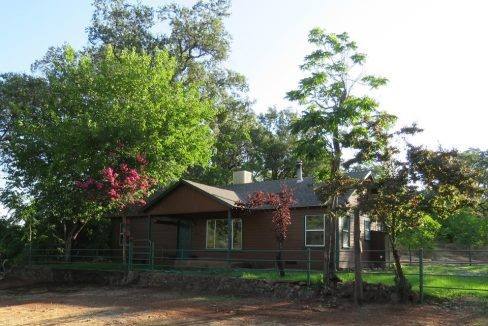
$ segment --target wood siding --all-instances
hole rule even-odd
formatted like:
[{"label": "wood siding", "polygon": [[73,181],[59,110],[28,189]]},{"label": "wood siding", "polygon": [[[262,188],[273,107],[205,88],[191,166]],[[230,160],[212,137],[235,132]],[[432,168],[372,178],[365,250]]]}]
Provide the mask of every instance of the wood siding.
[{"label": "wood siding", "polygon": [[[243,250],[232,250],[231,258],[237,260],[234,264],[246,267],[269,267],[270,263],[262,260],[274,260],[277,245],[274,235],[271,217],[271,211],[232,211],[233,218],[242,218],[242,240]],[[157,258],[163,256],[173,258],[178,257],[177,246],[177,219],[173,222],[161,222],[158,217],[151,217],[151,226],[149,226],[149,216],[145,217],[130,218],[130,230],[132,239],[140,242],[150,239],[154,242],[155,254]],[[292,250],[284,253],[287,268],[305,268],[308,253],[305,244],[305,215],[322,215],[326,212],[320,208],[303,208],[292,210],[292,222],[289,229],[287,238],[284,243],[284,250]],[[202,260],[209,258],[219,258],[226,259],[227,250],[206,249],[206,219],[226,218],[226,212],[210,212],[180,216],[180,218],[191,222],[191,252],[188,257]],[[342,248],[342,234],[339,229],[339,268],[353,268],[353,251],[354,223],[350,216],[350,248]],[[364,226],[365,216],[361,216],[361,233],[362,261],[371,261],[371,253],[367,251],[371,246],[371,241],[364,240]],[[323,256],[323,248],[312,247],[310,259],[318,261],[313,264],[313,268],[320,269]],[[119,223],[115,223],[116,231],[114,235],[118,235],[118,227]],[[269,252],[252,252],[252,250],[269,250]],[[326,217],[326,233],[328,226]]]},{"label": "wood siding", "polygon": [[227,211],[227,206],[211,198],[199,191],[186,185],[183,185],[178,187],[166,196],[158,203],[148,210],[147,215],[162,215],[185,214],[208,212]]}]

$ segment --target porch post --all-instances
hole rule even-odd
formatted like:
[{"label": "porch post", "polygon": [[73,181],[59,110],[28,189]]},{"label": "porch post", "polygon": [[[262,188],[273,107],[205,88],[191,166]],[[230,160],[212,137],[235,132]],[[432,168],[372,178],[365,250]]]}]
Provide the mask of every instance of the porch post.
[{"label": "porch post", "polygon": [[147,227],[148,233],[148,237],[147,237],[149,241],[152,241],[152,217],[151,215],[147,215],[148,226]]},{"label": "porch post", "polygon": [[230,267],[230,261],[232,246],[232,213],[231,208],[228,209],[227,220],[227,231],[228,235],[227,236],[227,259],[229,267]]}]

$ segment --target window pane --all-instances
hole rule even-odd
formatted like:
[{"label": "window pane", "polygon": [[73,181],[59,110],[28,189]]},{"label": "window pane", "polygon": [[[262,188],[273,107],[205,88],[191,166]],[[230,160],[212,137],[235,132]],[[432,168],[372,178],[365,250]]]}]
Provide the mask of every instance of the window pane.
[{"label": "window pane", "polygon": [[233,249],[242,249],[242,220],[240,219],[237,219],[233,220]]},{"label": "window pane", "polygon": [[306,245],[324,245],[324,232],[322,231],[307,231],[306,234]]},{"label": "window pane", "polygon": [[364,231],[364,236],[365,240],[370,240],[371,236],[371,221],[369,220],[365,220]]},{"label": "window pane", "polygon": [[349,217],[343,217],[342,220],[342,229],[343,231],[348,230],[349,230],[349,227],[350,221]]},{"label": "window pane", "polygon": [[342,245],[344,248],[348,248],[350,243],[349,234],[349,232],[347,231],[343,231],[342,236]]},{"label": "window pane", "polygon": [[215,236],[215,249],[226,249],[227,247],[227,233],[228,235],[227,228],[227,220],[223,219],[217,219],[215,225],[216,229]]},{"label": "window pane", "polygon": [[207,245],[206,243],[207,248],[214,248],[214,240],[215,220],[207,220],[207,232],[206,230],[207,238]]},{"label": "window pane", "polygon": [[322,216],[306,216],[306,229],[309,230],[320,230],[324,229],[324,217]]}]

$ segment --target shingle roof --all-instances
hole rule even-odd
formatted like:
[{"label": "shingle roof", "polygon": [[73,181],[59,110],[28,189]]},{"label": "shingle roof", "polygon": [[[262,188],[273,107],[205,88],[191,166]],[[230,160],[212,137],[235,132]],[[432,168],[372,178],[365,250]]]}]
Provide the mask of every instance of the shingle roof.
[{"label": "shingle roof", "polygon": [[[182,180],[170,187],[156,192],[148,201],[148,203],[142,210],[148,209],[160,200],[180,184],[186,184],[231,207],[235,207],[237,202],[245,202],[252,193],[259,191],[276,193],[280,191],[283,186],[285,186],[292,190],[295,202],[293,207],[319,207],[325,205],[318,198],[315,192],[316,183],[314,184],[313,178],[303,178],[303,181],[297,183],[297,179],[276,180],[257,182],[242,184],[236,184],[220,187],[215,187],[187,180]],[[359,171],[357,172],[349,173],[350,177],[361,179],[367,178],[370,174],[370,171]],[[340,198],[340,203],[347,203],[353,192],[352,190]],[[268,208],[263,205],[262,209]]]},{"label": "shingle roof", "polygon": [[213,197],[217,198],[232,206],[241,199],[239,197],[234,191],[216,187],[203,184],[187,180],[182,180],[183,182],[201,190],[201,191],[205,192]]},{"label": "shingle roof", "polygon": [[303,182],[297,182],[297,179],[273,180],[270,181],[256,182],[244,184],[237,184],[225,186],[226,189],[231,190],[239,197],[240,201],[245,202],[252,193],[259,191],[275,193],[280,192],[281,188],[284,186],[288,187],[292,192],[295,203],[294,203],[293,207],[306,207],[323,206],[315,194],[314,187],[313,178],[303,178]]}]

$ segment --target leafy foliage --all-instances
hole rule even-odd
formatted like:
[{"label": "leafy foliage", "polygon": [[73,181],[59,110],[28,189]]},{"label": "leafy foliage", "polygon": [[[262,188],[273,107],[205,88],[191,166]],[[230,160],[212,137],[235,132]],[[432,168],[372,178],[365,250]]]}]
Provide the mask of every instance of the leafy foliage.
[{"label": "leafy foliage", "polygon": [[417,226],[413,228],[406,228],[399,232],[398,237],[398,243],[402,246],[410,248],[420,248],[429,249],[433,248],[439,232],[441,228],[441,224],[430,216],[425,214],[420,216],[416,223]]},{"label": "leafy foliage", "polygon": [[[38,217],[62,227],[56,234],[64,233],[63,239],[74,239],[89,220],[100,216],[108,208],[95,202],[87,202],[74,185],[75,181],[83,181],[110,166],[123,167],[119,164],[133,162],[139,153],[144,153],[149,163],[144,167],[148,177],[164,184],[179,177],[189,166],[206,163],[210,159],[213,137],[210,125],[215,112],[210,101],[202,100],[197,85],[184,85],[173,80],[176,72],[176,63],[165,51],[159,51],[153,55],[124,50],[117,54],[109,46],[96,58],[78,53],[66,46],[62,52],[50,52],[38,67],[38,83],[43,86],[34,92],[43,91],[36,102],[24,102],[22,98],[11,104],[17,116],[9,131],[9,140],[3,144],[3,160],[7,174],[7,184],[4,190],[4,202],[8,205],[14,203],[7,198],[18,198],[15,202],[30,206],[34,201]],[[3,86],[9,88],[13,79],[16,83],[20,76],[3,76]],[[29,94],[30,88],[20,90],[18,94]],[[24,83],[28,88],[32,83]]]},{"label": "leafy foliage", "polygon": [[449,216],[444,222],[441,231],[443,238],[451,242],[454,242],[464,246],[475,247],[483,246],[488,244],[488,218],[478,215],[472,210],[464,209]]},{"label": "leafy foliage", "polygon": [[[297,137],[290,131],[290,125],[297,117],[295,113],[289,110],[278,110],[275,108],[269,108],[266,112],[258,115],[257,122],[251,131],[251,150],[249,154],[249,162],[243,167],[256,172],[256,178],[263,180],[276,180],[290,178],[294,178],[296,171],[296,163],[299,158],[296,152],[296,141]],[[311,172],[311,167],[306,167],[307,171]]]},{"label": "leafy foliage", "polygon": [[21,255],[24,249],[23,230],[21,226],[6,220],[0,219],[0,264],[3,259],[8,259],[11,261]]},{"label": "leafy foliage", "polygon": [[362,210],[368,212],[372,218],[382,223],[389,240],[395,262],[397,284],[402,300],[406,298],[409,286],[402,269],[398,252],[398,246],[401,242],[409,244],[425,244],[426,240],[433,238],[439,226],[430,216],[442,219],[464,207],[475,204],[482,192],[476,180],[477,174],[475,170],[470,167],[458,152],[441,150],[434,151],[423,148],[407,145],[405,159],[391,159],[383,162],[383,173],[368,185],[371,189],[375,189],[375,194],[363,193],[360,199]]},{"label": "leafy foliage", "polygon": [[98,179],[91,177],[84,181],[76,181],[75,184],[80,189],[91,199],[107,205],[112,205],[121,210],[129,208],[133,205],[145,205],[147,196],[150,189],[154,182],[146,173],[144,168],[147,164],[145,157],[139,154],[135,160],[139,166],[131,167],[126,163],[121,163],[117,166],[109,166],[102,169]]},{"label": "leafy foliage", "polygon": [[249,209],[266,206],[270,206],[273,208],[272,219],[273,228],[278,245],[277,262],[281,277],[284,277],[285,275],[282,257],[282,247],[288,232],[288,228],[291,223],[291,208],[294,202],[292,190],[286,186],[282,186],[280,193],[267,193],[260,191],[250,194],[246,202],[241,202],[237,203],[238,206]]},{"label": "leafy foliage", "polygon": [[272,221],[277,241],[281,243],[286,239],[289,225],[291,224],[291,208],[294,202],[292,190],[285,186],[284,185],[279,193],[267,193],[260,191],[250,194],[246,202],[242,203],[238,203],[239,206],[250,209],[269,205],[273,208]]},{"label": "leafy foliage", "polygon": [[[325,188],[317,190],[323,202],[328,202],[332,219],[331,228],[338,230],[337,218],[348,207],[339,207],[338,202],[339,195],[350,189],[351,182],[346,180],[345,171],[355,165],[362,164],[391,155],[387,150],[388,138],[388,130],[396,120],[396,117],[378,109],[378,103],[364,91],[378,88],[386,84],[386,78],[363,74],[362,68],[367,56],[359,51],[356,43],[352,41],[347,33],[328,33],[318,27],[310,31],[308,39],[314,50],[306,56],[301,68],[308,75],[299,82],[298,88],[287,93],[287,98],[305,106],[305,113],[293,123],[292,130],[299,136],[298,149],[305,159],[316,156],[322,158],[325,163],[317,175]],[[324,284],[330,284],[335,278],[335,255],[336,232],[328,232],[328,256],[325,260]],[[351,158],[345,160],[344,151],[351,153]],[[331,192],[330,185],[335,189]]]},{"label": "leafy foliage", "polygon": [[249,160],[249,155],[252,146],[251,131],[256,126],[256,119],[250,108],[250,103],[245,94],[248,88],[244,76],[228,69],[223,65],[228,56],[230,45],[230,37],[224,26],[224,20],[229,14],[230,2],[226,0],[197,1],[190,7],[181,6],[173,3],[157,8],[136,4],[123,0],[95,0],[94,5],[95,9],[91,25],[88,30],[92,48],[88,51],[97,53],[99,48],[111,44],[115,50],[134,49],[138,52],[145,51],[152,54],[158,49],[163,49],[176,59],[176,72],[173,79],[181,82],[185,85],[198,82],[201,96],[205,99],[211,99],[218,110],[212,123],[212,127],[216,140],[210,162],[191,168],[187,173],[187,178],[198,180],[210,184],[225,184],[232,180],[232,170],[243,167]]}]

